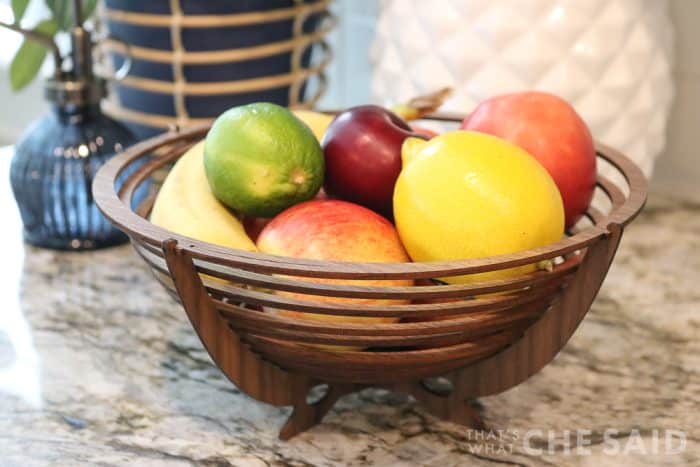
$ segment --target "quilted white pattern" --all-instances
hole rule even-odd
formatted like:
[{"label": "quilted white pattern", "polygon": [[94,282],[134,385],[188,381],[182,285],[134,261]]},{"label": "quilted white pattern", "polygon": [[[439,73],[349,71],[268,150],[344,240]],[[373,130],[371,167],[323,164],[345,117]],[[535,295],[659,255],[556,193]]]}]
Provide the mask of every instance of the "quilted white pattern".
[{"label": "quilted white pattern", "polygon": [[371,57],[373,65],[372,90],[375,100],[388,104],[402,101],[444,86],[452,86],[456,91],[445,105],[444,110],[467,112],[484,99],[497,94],[527,89],[538,89],[558,94],[572,103],[588,123],[597,139],[620,149],[634,159],[649,176],[654,161],[665,145],[666,124],[673,95],[671,71],[673,31],[667,11],[667,0],[382,0]]}]

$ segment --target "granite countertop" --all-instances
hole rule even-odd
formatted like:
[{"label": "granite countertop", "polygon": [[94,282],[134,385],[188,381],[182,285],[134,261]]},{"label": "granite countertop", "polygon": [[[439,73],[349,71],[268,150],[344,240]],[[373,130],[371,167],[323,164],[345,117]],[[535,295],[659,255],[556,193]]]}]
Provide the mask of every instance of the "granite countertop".
[{"label": "granite countertop", "polygon": [[[0,465],[13,467],[99,465],[161,466],[257,466],[378,465],[382,466],[543,465],[700,465],[700,288],[700,206],[653,198],[640,218],[626,232],[616,260],[596,303],[570,342],[552,364],[520,386],[500,395],[479,399],[478,407],[491,431],[485,434],[434,419],[412,402],[400,396],[371,389],[342,399],[322,424],[288,442],[278,441],[277,433],[290,409],[269,407],[238,392],[211,363],[180,308],[164,292],[128,246],[90,253],[63,253],[22,246],[17,215],[7,185],[6,156],[0,171],[0,204],[3,214],[3,258],[0,324]],[[581,452],[567,448],[570,437],[582,433],[591,445]],[[654,439],[671,433],[670,452],[654,446]]]}]

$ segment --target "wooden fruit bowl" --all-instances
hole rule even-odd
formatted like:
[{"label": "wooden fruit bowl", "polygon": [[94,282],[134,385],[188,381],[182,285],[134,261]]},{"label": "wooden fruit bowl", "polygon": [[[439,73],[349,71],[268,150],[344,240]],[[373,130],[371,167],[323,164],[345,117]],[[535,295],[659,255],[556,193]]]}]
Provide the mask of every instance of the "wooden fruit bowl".
[{"label": "wooden fruit bowl", "polygon": [[[196,332],[216,364],[239,389],[258,400],[278,406],[292,405],[295,409],[279,435],[284,440],[317,423],[341,395],[373,385],[411,394],[441,418],[480,427],[481,422],[466,400],[497,393],[521,383],[551,361],[564,346],[588,310],[605,277],[619,243],[624,226],[633,219],[645,203],[647,183],[638,167],[617,151],[598,144],[599,167],[606,166],[621,180],[617,184],[600,174],[597,181],[599,200],[570,234],[556,244],[508,255],[471,260],[424,263],[362,263],[314,261],[233,250],[185,237],[153,225],[147,219],[154,197],[158,174],[208,133],[208,126],[182,131],[173,131],[134,146],[107,163],[96,176],[93,189],[97,205],[111,221],[129,235],[134,246],[169,293],[182,304]],[[424,279],[480,273],[534,263],[552,259],[555,267],[516,277],[458,285],[438,285]],[[260,311],[264,307],[312,312],[318,314],[403,318],[397,323],[346,323],[302,320]],[[305,281],[303,277],[363,280],[375,279],[413,279],[425,284],[411,287],[346,285]],[[314,296],[353,298],[389,298],[411,300],[410,304],[331,303],[314,300]],[[130,206],[136,188],[151,180],[151,196],[135,211]],[[325,384],[326,394],[314,403],[307,402],[310,389]],[[458,122],[461,117],[436,113],[431,119]],[[119,175],[129,168],[127,177],[118,191],[114,189]],[[317,344],[342,346],[364,350],[330,350]]]}]

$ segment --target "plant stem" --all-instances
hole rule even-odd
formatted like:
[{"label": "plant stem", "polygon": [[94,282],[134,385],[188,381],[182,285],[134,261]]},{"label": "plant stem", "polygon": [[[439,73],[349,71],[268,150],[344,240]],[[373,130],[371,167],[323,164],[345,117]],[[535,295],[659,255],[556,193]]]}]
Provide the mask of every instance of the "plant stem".
[{"label": "plant stem", "polygon": [[27,29],[22,28],[17,25],[0,21],[0,26],[19,33],[23,35],[26,38],[40,43],[51,51],[54,59],[56,72],[58,75],[62,68],[62,59],[59,48],[51,37],[41,33]]},{"label": "plant stem", "polygon": [[73,1],[74,7],[74,27],[78,27],[82,26],[83,21],[82,14],[82,0],[75,0]]}]

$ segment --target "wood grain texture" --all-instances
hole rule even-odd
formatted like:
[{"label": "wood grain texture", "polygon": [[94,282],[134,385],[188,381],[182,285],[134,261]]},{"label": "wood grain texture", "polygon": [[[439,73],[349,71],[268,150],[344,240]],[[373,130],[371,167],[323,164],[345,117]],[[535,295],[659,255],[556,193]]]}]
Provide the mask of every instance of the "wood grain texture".
[{"label": "wood grain texture", "polygon": [[[197,334],[217,365],[240,390],[265,403],[294,406],[292,415],[279,436],[286,439],[318,422],[341,395],[369,386],[378,386],[411,394],[440,417],[480,427],[481,422],[468,404],[468,399],[501,392],[522,382],[548,364],[565,345],[589,309],[607,273],[625,226],[639,213],[646,199],[646,181],[640,170],[619,152],[598,144],[598,156],[617,170],[628,186],[618,186],[609,178],[598,176],[598,186],[609,201],[609,207],[591,206],[584,222],[556,244],[508,255],[470,260],[427,263],[370,263],[328,262],[279,257],[224,248],[172,233],[153,225],[146,219],[153,197],[136,212],[129,207],[135,190],[172,162],[206,134],[207,126],[183,131],[175,131],[134,146],[105,165],[95,177],[94,196],[103,213],[130,236],[136,250],[153,271],[156,278],[182,304]],[[537,263],[542,260],[554,261],[550,272],[542,270],[512,278],[444,286],[428,279],[478,273]],[[273,310],[293,310],[314,315],[401,319],[397,322],[344,322],[294,318]],[[453,387],[447,394],[437,394],[425,388],[423,378],[441,376]],[[413,279],[420,285],[409,287],[362,285],[362,280]],[[309,390],[320,383],[328,383],[327,395],[315,403],[306,402]],[[116,179],[127,168],[138,165],[117,191]],[[309,279],[353,279],[353,284],[321,283]],[[455,120],[451,115],[434,115],[434,119]],[[346,346],[343,351],[327,346]],[[329,297],[343,300],[339,302],[327,301]],[[379,299],[404,300],[398,303]]]}]

